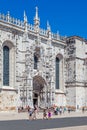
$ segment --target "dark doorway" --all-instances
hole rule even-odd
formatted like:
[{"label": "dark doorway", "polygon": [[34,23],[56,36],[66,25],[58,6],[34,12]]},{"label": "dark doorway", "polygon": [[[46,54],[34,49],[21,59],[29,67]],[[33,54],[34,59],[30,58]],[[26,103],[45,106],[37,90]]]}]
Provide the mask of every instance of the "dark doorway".
[{"label": "dark doorway", "polygon": [[38,100],[37,99],[33,99],[33,105],[38,105]]},{"label": "dark doorway", "polygon": [[38,105],[38,94],[34,93],[33,96],[33,105]]}]

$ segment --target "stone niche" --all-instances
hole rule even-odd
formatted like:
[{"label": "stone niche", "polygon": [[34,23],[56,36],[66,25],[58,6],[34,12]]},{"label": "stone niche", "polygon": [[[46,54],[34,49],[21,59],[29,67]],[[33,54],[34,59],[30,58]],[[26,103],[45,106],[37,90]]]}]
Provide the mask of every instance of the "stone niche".
[{"label": "stone niche", "polygon": [[16,111],[17,95],[18,94],[14,91],[1,91],[0,96],[0,111],[12,111],[10,110],[15,111]]}]

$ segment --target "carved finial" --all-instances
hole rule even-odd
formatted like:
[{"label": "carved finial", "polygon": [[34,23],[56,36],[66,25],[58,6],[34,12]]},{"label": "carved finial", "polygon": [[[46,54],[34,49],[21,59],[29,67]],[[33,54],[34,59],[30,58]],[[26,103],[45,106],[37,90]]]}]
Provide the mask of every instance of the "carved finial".
[{"label": "carved finial", "polygon": [[11,16],[10,15],[10,12],[8,10],[7,15]]},{"label": "carved finial", "polygon": [[9,23],[10,17],[10,12],[8,10],[7,15],[7,20]]},{"label": "carved finial", "polygon": [[24,12],[24,22],[27,22],[27,17],[25,11]]},{"label": "carved finial", "polygon": [[57,39],[59,39],[60,35],[59,36],[59,31],[57,31]]},{"label": "carved finial", "polygon": [[25,30],[27,33],[28,28],[27,30],[27,22],[28,24],[27,17],[25,11],[24,12],[24,22]]},{"label": "carved finial", "polygon": [[38,7],[36,7],[36,12],[35,19],[39,20],[37,19],[39,19],[38,16]]},{"label": "carved finial", "polygon": [[49,24],[49,21],[47,21],[47,30],[51,31],[51,28]]},{"label": "carved finial", "polygon": [[24,22],[26,17],[25,9],[24,12]]},{"label": "carved finial", "polygon": [[39,31],[40,19],[39,20],[38,13],[38,7],[36,7],[36,11],[34,19],[34,20],[35,29],[38,33]]}]

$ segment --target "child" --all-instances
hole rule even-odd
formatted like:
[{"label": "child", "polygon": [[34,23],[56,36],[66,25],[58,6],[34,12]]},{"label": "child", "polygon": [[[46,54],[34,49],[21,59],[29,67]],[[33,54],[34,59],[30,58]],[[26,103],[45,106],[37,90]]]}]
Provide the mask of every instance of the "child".
[{"label": "child", "polygon": [[48,119],[51,119],[51,110],[49,108],[48,113]]}]

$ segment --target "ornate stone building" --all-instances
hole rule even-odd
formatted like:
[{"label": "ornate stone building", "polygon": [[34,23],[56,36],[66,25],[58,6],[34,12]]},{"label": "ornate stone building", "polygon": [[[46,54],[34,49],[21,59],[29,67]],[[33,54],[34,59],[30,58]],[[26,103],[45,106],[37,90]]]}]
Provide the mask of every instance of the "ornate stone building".
[{"label": "ornate stone building", "polygon": [[76,36],[67,38],[61,36],[57,33],[58,34],[52,34],[50,26],[48,21],[47,24],[47,29],[45,30],[40,28],[40,20],[38,16],[38,9],[36,6],[36,11],[34,21],[34,25],[32,25],[28,23],[26,15],[24,11],[24,21],[22,21],[12,18],[9,13],[9,11],[7,15],[0,14],[0,110],[13,110],[17,108],[18,106],[22,106],[24,107],[28,105],[33,106],[33,104],[37,104],[41,107],[49,107],[53,105],[54,104],[60,106],[72,106],[78,108],[82,107],[87,105],[87,98],[86,100],[87,92],[87,83],[86,85],[87,79],[87,55],[87,41],[82,38]]}]

